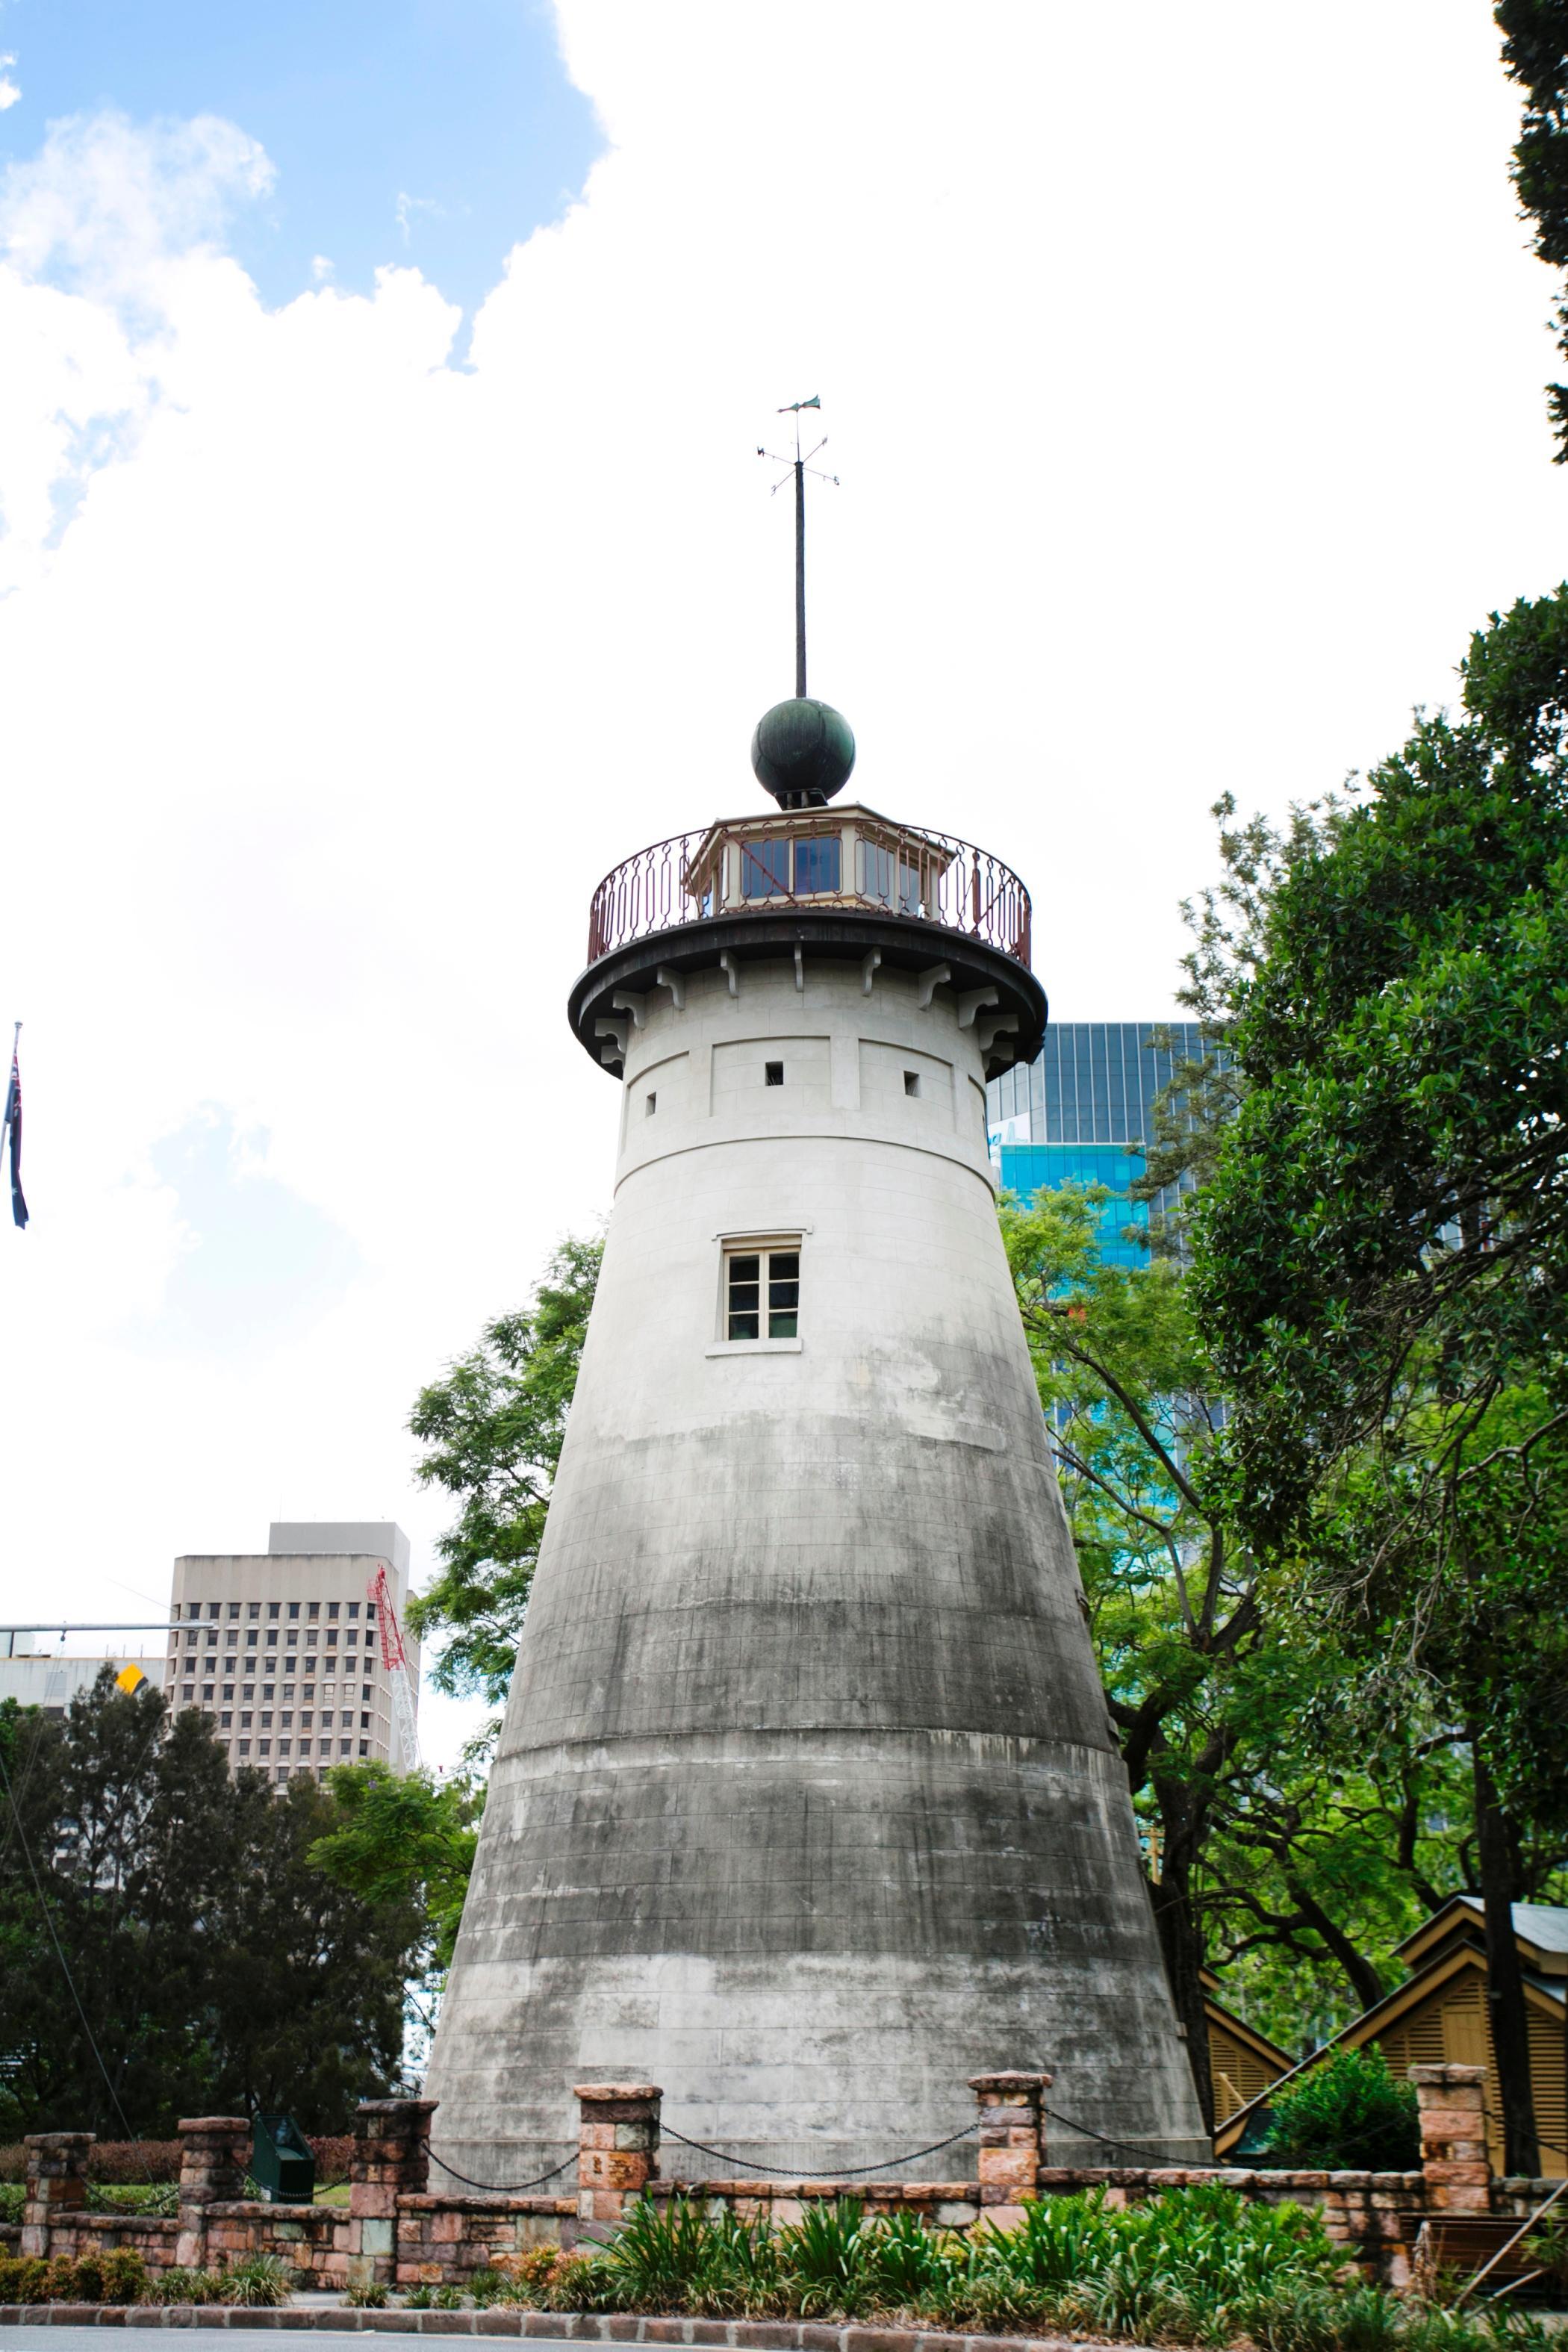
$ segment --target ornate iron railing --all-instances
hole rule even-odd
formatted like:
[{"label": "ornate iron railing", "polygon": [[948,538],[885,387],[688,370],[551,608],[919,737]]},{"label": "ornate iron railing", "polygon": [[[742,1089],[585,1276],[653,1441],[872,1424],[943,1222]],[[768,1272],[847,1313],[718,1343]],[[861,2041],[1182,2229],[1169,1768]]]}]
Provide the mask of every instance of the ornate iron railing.
[{"label": "ornate iron railing", "polygon": [[981,940],[1029,970],[1031,901],[1021,879],[991,854],[956,837],[861,817],[839,819],[826,810],[805,811],[791,824],[739,821],[671,837],[636,853],[606,875],[594,893],[590,916],[588,963],[642,938],[712,917],[858,908],[941,926]]}]

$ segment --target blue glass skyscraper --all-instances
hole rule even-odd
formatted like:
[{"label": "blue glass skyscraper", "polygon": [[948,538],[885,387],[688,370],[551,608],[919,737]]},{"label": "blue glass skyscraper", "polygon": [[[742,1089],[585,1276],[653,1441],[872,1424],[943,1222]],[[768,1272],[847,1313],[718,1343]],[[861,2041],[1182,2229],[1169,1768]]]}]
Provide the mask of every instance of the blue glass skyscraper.
[{"label": "blue glass skyscraper", "polygon": [[[1152,1103],[1181,1063],[1204,1057],[1205,1034],[1197,1023],[1052,1024],[1036,1061],[1008,1069],[987,1086],[987,1115],[992,1153],[1005,1187],[1026,1201],[1040,1189],[1072,1182],[1103,1184],[1114,1196],[1101,1210],[1101,1255],[1109,1264],[1142,1265],[1148,1255],[1141,1241],[1124,1238],[1129,1228],[1147,1228],[1152,1208],[1170,1205],[1163,1193],[1153,1204],[1129,1199],[1129,1187],[1143,1171],[1143,1150],[1152,1135]],[[1169,1039],[1164,1045],[1152,1043],[1157,1034]]]}]

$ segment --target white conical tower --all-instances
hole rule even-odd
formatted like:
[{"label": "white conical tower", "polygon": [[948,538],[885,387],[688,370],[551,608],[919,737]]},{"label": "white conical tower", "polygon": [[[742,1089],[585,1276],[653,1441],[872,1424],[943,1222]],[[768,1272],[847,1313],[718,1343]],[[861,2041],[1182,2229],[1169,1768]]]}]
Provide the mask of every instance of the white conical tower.
[{"label": "white conical tower", "polygon": [[[521,2183],[569,2152],[578,2080],[657,2080],[669,2126],[735,2158],[823,2177],[919,2149],[963,2126],[971,2074],[1048,2067],[1055,2107],[1124,2147],[1201,2161],[1207,2149],[1142,1877],[1125,1776],[1105,1714],[1075,1561],[996,1221],[983,1091],[987,1073],[1038,1048],[1046,1004],[1029,967],[1029,900],[1018,879],[985,854],[855,807],[826,808],[854,757],[843,720],[801,699],[768,715],[752,756],[784,809],[659,845],[616,870],[595,896],[588,965],[570,1000],[576,1034],[622,1085],[620,1146],[607,1247],[429,2078],[438,2153],[479,2181]],[[1056,2124],[1058,2160],[1110,2161],[1105,2146]],[[679,2150],[689,2178],[744,2168]]]}]

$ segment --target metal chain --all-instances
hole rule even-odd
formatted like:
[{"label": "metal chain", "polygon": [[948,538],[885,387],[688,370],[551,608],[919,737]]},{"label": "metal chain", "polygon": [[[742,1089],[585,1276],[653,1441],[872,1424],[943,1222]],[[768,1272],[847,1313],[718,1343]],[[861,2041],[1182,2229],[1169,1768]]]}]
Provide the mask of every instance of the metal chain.
[{"label": "metal chain", "polygon": [[1173,2167],[1169,2153],[1153,2151],[1131,2139],[1109,2137],[1102,2133],[1047,2107],[1044,2111],[1050,2120],[1065,2125],[1069,2129],[1079,2132],[1109,2147],[1129,2149],[1150,2159],[1152,2166],[1158,2168],[1187,2168]]},{"label": "metal chain", "polygon": [[[738,2167],[736,2178],[746,2178],[756,2172],[795,2179],[812,2176],[803,2175],[799,2167],[784,2168],[768,2165],[689,2139],[668,2124],[661,2124],[661,2137],[678,2141],[681,2145]],[[837,2179],[856,2179],[884,2171],[893,2165],[909,2163],[973,2137],[980,2126],[973,2122],[948,2137],[923,2148],[859,2168],[850,2168],[829,2177]]]},{"label": "metal chain", "polygon": [[571,2168],[577,2161],[577,2153],[574,2149],[563,2162],[551,2171],[526,2183],[507,2185],[482,2183],[461,2174],[437,2155],[428,2141],[419,2143],[426,2153],[453,2179],[488,2193],[518,2194],[545,2184]]}]

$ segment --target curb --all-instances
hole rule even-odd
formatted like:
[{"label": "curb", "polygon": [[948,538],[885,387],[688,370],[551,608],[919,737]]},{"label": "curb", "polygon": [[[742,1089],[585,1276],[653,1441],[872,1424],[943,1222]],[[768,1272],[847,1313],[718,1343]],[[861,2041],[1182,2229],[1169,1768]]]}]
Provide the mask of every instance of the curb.
[{"label": "curb", "polygon": [[[526,2338],[540,2341],[733,2347],[731,2352],[1113,2352],[1113,2347],[1066,2337],[962,2334],[849,2323],[839,2326],[792,2321],[731,2321],[616,2314],[558,2313],[497,2307],[473,2311],[374,2310],[327,2305],[251,2308],[244,2306],[56,2305],[0,2305],[0,2326],[264,2330]],[[1145,2352],[1145,2347],[1114,2347],[1114,2352]]]}]

